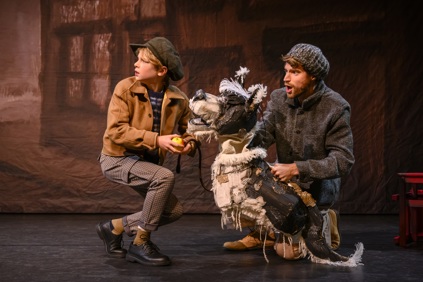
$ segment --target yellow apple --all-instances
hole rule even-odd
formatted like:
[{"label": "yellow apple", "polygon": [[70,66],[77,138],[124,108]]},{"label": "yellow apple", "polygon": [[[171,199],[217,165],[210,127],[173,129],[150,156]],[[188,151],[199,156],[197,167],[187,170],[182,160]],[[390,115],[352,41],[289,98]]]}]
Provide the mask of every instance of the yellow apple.
[{"label": "yellow apple", "polygon": [[176,147],[175,145],[175,149],[179,151],[182,151],[184,147],[184,140],[180,137],[176,137],[172,138],[172,141],[178,144],[183,145],[183,147]]}]

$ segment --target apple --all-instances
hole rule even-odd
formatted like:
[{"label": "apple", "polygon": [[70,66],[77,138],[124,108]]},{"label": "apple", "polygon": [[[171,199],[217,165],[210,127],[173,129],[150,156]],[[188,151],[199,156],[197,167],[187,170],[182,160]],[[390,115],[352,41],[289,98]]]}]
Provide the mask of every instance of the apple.
[{"label": "apple", "polygon": [[175,149],[179,151],[182,151],[185,145],[184,144],[184,140],[180,137],[173,137],[175,138],[170,139],[174,142],[178,144],[182,145],[182,147],[176,147],[175,145]]}]

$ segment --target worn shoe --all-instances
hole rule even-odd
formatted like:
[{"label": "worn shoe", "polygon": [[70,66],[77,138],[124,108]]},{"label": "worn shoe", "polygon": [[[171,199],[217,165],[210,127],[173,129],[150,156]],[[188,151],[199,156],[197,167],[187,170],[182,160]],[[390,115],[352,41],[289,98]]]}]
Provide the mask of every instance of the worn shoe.
[{"label": "worn shoe", "polygon": [[117,235],[113,234],[110,225],[110,221],[106,222],[104,222],[97,224],[96,229],[98,235],[103,241],[106,248],[106,251],[110,257],[117,257],[121,258],[125,257],[127,251],[126,250],[122,248],[122,233],[121,235]]},{"label": "worn shoe", "polygon": [[126,260],[132,262],[137,262],[144,265],[153,266],[163,266],[171,264],[169,257],[159,252],[159,248],[149,240],[142,244],[138,246],[131,243],[129,247],[128,251],[126,255]]},{"label": "worn shoe", "polygon": [[258,249],[263,248],[263,244],[264,242],[266,248],[270,247],[274,247],[275,239],[269,235],[267,235],[266,241],[265,239],[265,235],[261,234],[261,236],[260,237],[260,232],[256,230],[254,230],[242,239],[237,241],[231,242],[225,242],[223,246],[225,248],[232,251],[245,251]]}]

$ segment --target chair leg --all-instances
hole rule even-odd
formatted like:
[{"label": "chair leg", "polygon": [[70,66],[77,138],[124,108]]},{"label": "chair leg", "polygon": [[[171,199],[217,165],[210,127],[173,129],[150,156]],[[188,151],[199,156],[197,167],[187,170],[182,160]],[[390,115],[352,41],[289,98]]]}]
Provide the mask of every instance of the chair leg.
[{"label": "chair leg", "polygon": [[411,210],[409,206],[406,206],[406,236],[408,241],[408,237],[409,238],[411,234],[410,229],[411,225],[410,227],[411,222],[410,224],[410,218]]},{"label": "chair leg", "polygon": [[418,225],[417,218],[417,213],[418,209],[416,208],[410,208],[410,230],[409,230],[411,237],[412,241],[415,242],[417,241],[417,234],[418,230],[417,225]]},{"label": "chair leg", "polygon": [[410,199],[408,202],[408,207],[410,215],[409,218],[409,225],[410,230],[409,230],[411,238],[413,242],[417,242],[420,236],[421,237],[422,237],[423,231],[423,201],[420,199]]}]

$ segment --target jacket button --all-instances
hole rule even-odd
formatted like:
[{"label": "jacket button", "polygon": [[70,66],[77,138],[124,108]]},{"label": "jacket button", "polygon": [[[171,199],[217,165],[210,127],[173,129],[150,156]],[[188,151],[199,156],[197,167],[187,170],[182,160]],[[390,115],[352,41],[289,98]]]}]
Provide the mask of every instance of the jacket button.
[{"label": "jacket button", "polygon": [[152,116],[149,112],[148,117],[150,117],[151,119]]}]

